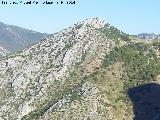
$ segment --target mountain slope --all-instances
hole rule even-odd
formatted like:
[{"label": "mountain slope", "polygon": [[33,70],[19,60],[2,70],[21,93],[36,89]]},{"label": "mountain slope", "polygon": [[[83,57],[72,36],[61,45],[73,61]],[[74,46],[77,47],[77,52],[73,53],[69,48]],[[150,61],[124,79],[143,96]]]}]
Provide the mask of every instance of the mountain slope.
[{"label": "mountain slope", "polygon": [[41,33],[29,30],[15,26],[5,24],[0,22],[0,46],[1,46],[8,51],[13,52],[17,51],[17,50],[21,49],[38,42],[43,38],[47,37],[48,35],[44,33]]},{"label": "mountain slope", "polygon": [[[94,19],[89,19],[76,24],[66,29],[54,34],[48,38],[43,40],[40,42],[17,53],[11,55],[4,59],[4,57],[0,62],[0,111],[1,119],[7,119],[11,120],[15,119],[28,120],[68,120],[72,119],[85,120],[131,120],[133,117],[132,105],[127,96],[127,89],[131,87],[153,81],[159,75],[160,67],[159,59],[155,51],[157,50],[156,45],[130,42],[128,35],[109,25],[95,17]],[[141,74],[143,72],[144,77],[147,73],[148,76],[144,78]],[[131,69],[137,68],[136,73]],[[153,71],[148,71],[151,67]]]}]

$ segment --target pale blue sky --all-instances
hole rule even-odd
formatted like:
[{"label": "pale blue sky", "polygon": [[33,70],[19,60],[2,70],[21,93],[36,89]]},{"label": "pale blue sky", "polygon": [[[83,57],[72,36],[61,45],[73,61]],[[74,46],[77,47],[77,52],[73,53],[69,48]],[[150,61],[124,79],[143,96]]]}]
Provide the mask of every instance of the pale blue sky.
[{"label": "pale blue sky", "polygon": [[[0,4],[0,18],[0,22],[5,22],[3,23],[19,26],[41,32],[53,33],[70,26],[75,23],[79,21],[84,20],[88,18],[99,17],[112,25],[125,32],[131,34],[135,34],[145,32],[149,32],[159,34],[160,32],[160,0],[76,0],[76,5],[28,5],[30,6],[24,5],[4,5]],[[61,1],[59,0],[49,0],[52,1]],[[46,1],[44,0],[36,0],[39,1]],[[13,1],[13,0],[7,0],[9,1]],[[0,3],[1,3],[2,0],[0,0]],[[14,1],[18,1],[19,0],[15,0]],[[28,0],[23,0],[26,1]],[[66,1],[68,0],[63,0]]]}]

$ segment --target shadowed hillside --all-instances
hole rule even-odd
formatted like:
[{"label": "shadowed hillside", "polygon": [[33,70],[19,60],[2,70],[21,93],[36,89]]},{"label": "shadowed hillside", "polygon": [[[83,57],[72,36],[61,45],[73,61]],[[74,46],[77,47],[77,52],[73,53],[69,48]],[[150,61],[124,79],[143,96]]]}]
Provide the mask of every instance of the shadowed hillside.
[{"label": "shadowed hillside", "polygon": [[160,86],[159,84],[151,83],[149,84],[147,84],[139,86],[132,88],[129,89],[128,92],[130,98],[133,104],[133,110],[135,115],[134,120],[160,120]]}]

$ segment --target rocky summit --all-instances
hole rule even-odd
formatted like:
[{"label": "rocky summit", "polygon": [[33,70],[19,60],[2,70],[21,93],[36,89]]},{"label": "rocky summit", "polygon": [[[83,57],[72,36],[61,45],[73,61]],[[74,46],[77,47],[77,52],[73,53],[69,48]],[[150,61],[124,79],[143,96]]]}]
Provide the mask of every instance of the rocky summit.
[{"label": "rocky summit", "polygon": [[0,120],[77,120],[132,120],[135,116],[133,108],[133,104],[128,95],[128,89],[141,85],[153,82],[158,84],[160,81],[160,59],[159,55],[160,45],[159,41],[149,42],[151,43],[139,42],[135,42],[130,39],[129,36],[116,28],[98,18],[93,18],[78,23],[68,28],[58,32],[43,40],[36,44],[10,55],[0,60]]}]

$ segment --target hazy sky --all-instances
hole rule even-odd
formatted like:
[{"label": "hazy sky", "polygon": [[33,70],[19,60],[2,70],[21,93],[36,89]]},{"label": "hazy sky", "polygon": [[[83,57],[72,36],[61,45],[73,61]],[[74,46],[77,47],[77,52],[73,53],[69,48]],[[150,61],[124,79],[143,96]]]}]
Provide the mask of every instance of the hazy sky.
[{"label": "hazy sky", "polygon": [[[139,33],[146,32],[160,33],[160,0],[76,0],[76,5],[27,5],[2,5],[0,0],[0,21],[5,23],[8,24],[19,26],[41,32],[53,33],[58,31],[71,25],[79,21],[84,20],[88,18],[99,17],[114,26],[127,33],[131,34],[135,34]],[[20,0],[4,0],[7,1],[22,1]],[[59,0],[47,0],[50,1],[61,1]],[[46,1],[44,0],[36,0],[39,1]],[[23,0],[26,1],[28,0]],[[66,1],[68,0],[63,0]]]}]

